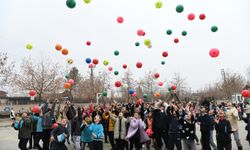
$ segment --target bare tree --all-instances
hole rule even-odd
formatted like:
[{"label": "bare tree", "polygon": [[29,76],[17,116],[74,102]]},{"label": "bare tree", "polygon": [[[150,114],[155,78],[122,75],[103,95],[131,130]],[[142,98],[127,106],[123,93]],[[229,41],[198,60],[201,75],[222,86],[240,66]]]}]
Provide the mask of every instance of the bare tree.
[{"label": "bare tree", "polygon": [[4,53],[0,52],[0,87],[6,86],[9,82],[10,84],[10,80],[9,80],[13,72],[14,67],[14,65],[15,67],[14,62],[9,62],[8,59],[7,53]]},{"label": "bare tree", "polygon": [[62,85],[62,77],[59,76],[59,67],[57,64],[53,64],[52,62],[47,59],[43,59],[39,62],[37,63],[31,62],[33,61],[24,58],[20,67],[20,72],[15,74],[14,79],[13,77],[14,84],[18,89],[23,90],[35,90],[37,93],[38,100],[42,100],[44,95],[45,94],[52,93],[56,90],[57,90],[61,89]]},{"label": "bare tree", "polygon": [[186,90],[187,83],[186,82],[186,78],[180,77],[182,76],[178,73],[174,73],[174,75],[171,82],[172,84],[176,85],[177,89],[176,90],[176,94],[181,97],[182,97],[183,92]]}]

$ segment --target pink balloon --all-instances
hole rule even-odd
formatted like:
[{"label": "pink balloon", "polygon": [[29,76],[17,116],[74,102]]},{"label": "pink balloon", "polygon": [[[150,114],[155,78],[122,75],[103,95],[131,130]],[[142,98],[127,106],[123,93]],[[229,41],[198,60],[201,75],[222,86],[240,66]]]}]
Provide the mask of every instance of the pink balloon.
[{"label": "pink balloon", "polygon": [[74,80],[73,79],[69,79],[68,82],[69,83],[72,85],[73,83],[74,85]]},{"label": "pink balloon", "polygon": [[130,95],[134,97],[137,95],[135,91],[133,94]]},{"label": "pink balloon", "polygon": [[89,64],[89,68],[93,68],[95,66],[92,64],[93,63]]},{"label": "pink balloon", "polygon": [[153,133],[152,129],[148,129],[147,128],[146,133],[148,136],[152,136],[153,134]]},{"label": "pink balloon", "polygon": [[164,83],[163,82],[159,82],[158,84],[159,86],[163,86]]},{"label": "pink balloon", "polygon": [[209,53],[209,55],[213,58],[215,58],[219,56],[220,52],[217,48],[212,48]]},{"label": "pink balloon", "polygon": [[109,67],[108,70],[111,71],[114,69],[111,67]]},{"label": "pink balloon", "polygon": [[145,36],[145,32],[141,29],[140,29],[138,30],[137,31],[137,35],[140,36]]},{"label": "pink balloon", "polygon": [[117,19],[117,22],[121,24],[121,23],[125,22],[124,21],[123,17],[119,16]]},{"label": "pink balloon", "polygon": [[191,12],[188,16],[188,19],[191,21],[195,19],[195,15],[192,13]]}]

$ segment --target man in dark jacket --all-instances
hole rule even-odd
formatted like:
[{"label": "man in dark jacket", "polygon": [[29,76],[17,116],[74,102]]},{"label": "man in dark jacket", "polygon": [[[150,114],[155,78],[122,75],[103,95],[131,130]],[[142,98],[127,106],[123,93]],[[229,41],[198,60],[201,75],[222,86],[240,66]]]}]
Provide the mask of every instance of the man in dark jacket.
[{"label": "man in dark jacket", "polygon": [[81,109],[79,106],[77,109],[77,114],[74,118],[72,122],[72,130],[71,128],[74,143],[75,147],[75,150],[79,150],[81,149],[80,142],[81,135],[81,131],[80,127],[82,122],[82,116]]},{"label": "man in dark jacket", "polygon": [[[72,127],[73,119],[76,114],[75,108],[74,107],[69,100],[68,102],[67,100],[66,105],[66,116],[68,120],[68,126],[69,134],[72,135],[72,131],[71,132]],[[71,135],[71,139],[73,142],[73,139]],[[68,142],[69,144],[69,141]]]},{"label": "man in dark jacket", "polygon": [[19,121],[18,126],[19,133],[18,134],[19,142],[18,147],[22,150],[28,150],[28,148],[26,146],[28,142],[28,141],[31,137],[32,128],[32,124],[31,117],[30,119],[27,115],[27,113],[23,113],[22,115],[22,119]]}]

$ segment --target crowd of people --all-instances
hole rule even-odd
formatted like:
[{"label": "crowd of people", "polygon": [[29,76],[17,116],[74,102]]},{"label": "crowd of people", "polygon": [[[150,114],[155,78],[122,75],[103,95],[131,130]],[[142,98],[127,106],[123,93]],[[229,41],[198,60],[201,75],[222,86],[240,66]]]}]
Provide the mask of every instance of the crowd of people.
[{"label": "crowd of people", "polygon": [[[29,148],[41,150],[67,150],[66,142],[74,145],[74,150],[83,150],[87,149],[94,150],[103,150],[103,143],[109,143],[112,150],[139,150],[143,148],[148,150],[153,149],[160,150],[164,149],[171,150],[196,150],[196,145],[201,144],[202,150],[232,150],[232,142],[231,133],[239,150],[243,150],[239,134],[238,120],[244,120],[246,124],[247,135],[246,139],[250,142],[250,112],[244,112],[243,104],[234,105],[230,102],[218,104],[206,101],[194,102],[179,102],[174,99],[168,101],[158,100],[152,103],[145,103],[141,101],[137,103],[118,103],[94,104],[79,106],[68,101],[61,103],[57,100],[40,105],[38,109],[32,110],[22,113],[20,117],[14,116],[12,111],[13,126],[18,132],[19,143],[18,146],[21,150],[26,150],[29,142]],[[201,137],[197,137],[197,131],[196,126],[200,126]],[[216,134],[216,140],[214,140],[214,134]]]}]

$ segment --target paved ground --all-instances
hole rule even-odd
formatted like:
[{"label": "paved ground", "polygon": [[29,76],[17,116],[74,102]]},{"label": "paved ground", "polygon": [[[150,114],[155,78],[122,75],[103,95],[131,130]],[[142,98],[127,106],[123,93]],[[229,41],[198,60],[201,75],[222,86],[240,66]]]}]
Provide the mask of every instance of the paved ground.
[{"label": "paved ground", "polygon": [[[9,119],[0,119],[0,150],[16,150],[19,148],[17,147],[18,143],[17,134],[18,132],[16,131],[11,127],[10,126],[11,123]],[[244,150],[249,150],[250,148],[247,141],[245,139],[246,135],[245,126],[246,125],[244,122],[240,121],[239,123],[240,129],[240,136],[243,147]],[[108,150],[110,149],[110,145],[108,144],[104,144],[104,150]],[[233,150],[237,150],[237,148],[234,141],[233,142]],[[69,150],[73,150],[72,143],[69,147],[68,145]],[[197,133],[198,137],[200,137],[200,133],[198,128],[197,131],[198,131]],[[197,150],[201,149],[200,146],[197,146]],[[233,135],[232,138],[233,140]]]}]

